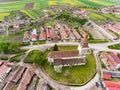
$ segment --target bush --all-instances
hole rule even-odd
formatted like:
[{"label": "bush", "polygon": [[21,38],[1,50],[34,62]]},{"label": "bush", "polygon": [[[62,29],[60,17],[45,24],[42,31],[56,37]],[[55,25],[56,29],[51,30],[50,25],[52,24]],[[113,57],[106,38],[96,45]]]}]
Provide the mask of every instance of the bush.
[{"label": "bush", "polygon": [[31,51],[27,57],[24,62],[27,63],[33,63],[38,64],[42,64],[43,60],[45,60],[46,57],[44,53],[38,50],[34,50],[32,51]]},{"label": "bush", "polygon": [[58,47],[56,43],[53,48],[53,51],[58,51]]},{"label": "bush", "polygon": [[2,56],[0,58],[2,60],[8,60],[8,57]]},{"label": "bush", "polygon": [[21,43],[21,46],[29,46],[30,44],[30,42],[25,42]]},{"label": "bush", "polygon": [[25,53],[21,53],[9,59],[10,62],[15,62],[13,61],[20,62],[22,58]]}]

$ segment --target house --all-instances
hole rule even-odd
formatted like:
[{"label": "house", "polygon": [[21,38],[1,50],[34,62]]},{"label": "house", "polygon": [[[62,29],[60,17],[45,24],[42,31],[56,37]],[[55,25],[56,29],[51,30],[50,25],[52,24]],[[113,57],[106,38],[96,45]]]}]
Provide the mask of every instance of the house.
[{"label": "house", "polygon": [[44,28],[41,27],[40,32],[40,40],[46,40],[47,38],[46,37],[46,33],[44,29]]},{"label": "house", "polygon": [[72,31],[73,30],[69,30],[68,34],[69,32],[69,38],[71,41],[75,41],[75,37]]},{"label": "house", "polygon": [[61,29],[60,32],[61,32],[62,40],[64,40],[68,39],[68,36],[65,30],[63,29]]},{"label": "house", "polygon": [[17,90],[26,90],[27,86],[30,82],[34,74],[34,69],[30,68],[27,68],[27,69],[24,74],[21,81],[20,82],[19,86],[18,86]]},{"label": "house", "polygon": [[52,40],[56,41],[60,40],[60,39],[57,34],[57,33],[54,28],[51,28],[50,31],[51,36]]},{"label": "house", "polygon": [[19,66],[13,76],[10,80],[9,82],[8,80],[8,82],[5,86],[3,90],[12,90],[15,84],[19,83],[18,82],[22,77],[22,76],[26,69],[26,67],[20,66]]},{"label": "house", "polygon": [[23,42],[30,42],[30,36],[28,31],[25,31],[23,39]]},{"label": "house", "polygon": [[49,29],[46,27],[45,30],[46,30],[47,40],[51,40],[51,37]]},{"label": "house", "polygon": [[104,81],[103,84],[106,90],[120,90],[120,82],[108,81]]},{"label": "house", "polygon": [[88,39],[88,34],[86,34],[86,36],[82,39],[80,44],[78,46],[78,50],[74,50],[64,51],[54,51],[49,53],[48,56],[48,62],[52,65],[54,66],[54,70],[57,72],[61,72],[62,67],[69,66],[84,65],[86,64],[86,54],[88,50],[88,44],[87,39],[88,41],[87,37]]},{"label": "house", "polygon": [[105,79],[111,79],[111,75],[110,74],[106,74],[104,72],[102,78]]},{"label": "house", "polygon": [[108,53],[104,52],[103,51],[100,55],[100,57],[103,62],[107,68],[107,69],[112,70],[116,70],[116,66],[117,66],[116,62],[112,59]]},{"label": "house", "polygon": [[120,59],[113,51],[112,53],[111,51],[110,56],[116,63],[117,64],[116,69],[120,68]]},{"label": "house", "polygon": [[72,31],[76,39],[76,40],[80,40],[81,38],[81,37],[78,32],[74,29],[72,29]]},{"label": "house", "polygon": [[12,69],[12,68],[7,66],[7,65],[4,64],[4,62],[0,61],[0,82],[4,81],[4,80],[8,74],[9,74]]},{"label": "house", "polygon": [[32,34],[31,40],[34,41],[38,40],[37,39],[37,30],[35,29],[33,29]]}]

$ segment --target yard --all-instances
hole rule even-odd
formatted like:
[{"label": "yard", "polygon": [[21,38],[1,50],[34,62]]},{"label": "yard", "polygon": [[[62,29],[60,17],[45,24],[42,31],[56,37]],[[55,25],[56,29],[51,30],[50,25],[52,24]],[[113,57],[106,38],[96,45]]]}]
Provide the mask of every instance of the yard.
[{"label": "yard", "polygon": [[87,41],[90,43],[107,43],[109,41],[105,40],[97,39],[94,39],[92,40]]},{"label": "yard", "polygon": [[[56,73],[53,68],[54,67],[50,65],[47,61],[47,59],[44,61],[42,65],[48,75],[55,80],[56,80],[62,83],[72,85],[82,85],[86,83],[95,75],[96,71],[95,67],[96,68],[95,60],[93,56],[89,54],[85,55],[87,56],[87,61],[86,65],[82,66],[66,67],[65,66],[62,70],[62,73]],[[77,46],[58,46],[58,50],[77,50]],[[70,72],[70,75],[69,76],[65,76],[65,72],[68,71]],[[52,48],[48,51],[46,51],[46,55],[47,54],[52,50]]]},{"label": "yard", "polygon": [[[95,70],[96,67],[95,60],[93,56],[89,54],[85,55],[87,56],[86,59],[87,57],[87,61],[86,65],[80,66],[69,67],[65,67],[62,69],[62,73],[56,73],[53,68],[54,67],[50,65],[47,61],[46,59],[42,65],[48,75],[55,80],[56,80],[62,83],[70,85],[83,85],[87,83],[90,79],[92,79],[96,72],[96,68]],[[68,71],[69,71],[70,75],[69,76],[65,76],[65,72]]]}]

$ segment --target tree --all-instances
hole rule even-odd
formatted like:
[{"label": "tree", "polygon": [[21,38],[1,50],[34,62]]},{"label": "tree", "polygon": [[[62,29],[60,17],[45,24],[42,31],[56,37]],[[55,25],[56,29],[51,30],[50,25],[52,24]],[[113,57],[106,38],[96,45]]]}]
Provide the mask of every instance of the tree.
[{"label": "tree", "polygon": [[16,51],[20,50],[20,45],[17,43],[10,43],[9,48],[10,51]]},{"label": "tree", "polygon": [[58,47],[56,43],[53,48],[53,51],[58,51]]},{"label": "tree", "polygon": [[8,48],[9,44],[7,43],[3,43],[5,42],[1,43],[0,44],[0,51],[4,52],[2,53],[7,53],[8,52]]},{"label": "tree", "polygon": [[44,53],[38,50],[33,50],[35,51],[30,52],[30,59],[34,62],[32,63],[38,64],[42,64],[45,59],[46,58]]}]

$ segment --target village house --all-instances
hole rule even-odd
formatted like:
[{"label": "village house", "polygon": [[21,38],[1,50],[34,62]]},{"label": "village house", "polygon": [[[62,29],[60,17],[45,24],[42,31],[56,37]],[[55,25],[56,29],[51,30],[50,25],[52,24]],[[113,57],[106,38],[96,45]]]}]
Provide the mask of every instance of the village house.
[{"label": "village house", "polygon": [[28,31],[25,31],[24,34],[23,38],[23,42],[29,42],[30,40],[31,39]]},{"label": "village house", "polygon": [[108,81],[104,81],[103,84],[106,90],[120,90],[120,82]]},{"label": "village house", "polygon": [[[34,69],[33,68],[27,68],[27,67],[20,66],[17,68],[16,72],[13,74],[12,78],[8,82],[5,86],[3,90],[12,90],[14,86],[14,85],[18,85],[17,90],[26,90],[27,87],[28,87],[28,85],[30,82],[34,74]],[[19,84],[19,85],[18,84]]]},{"label": "village house", "polygon": [[103,63],[104,63],[108,70],[118,70],[116,69],[120,68],[120,61],[119,57],[112,52],[109,54],[106,52],[102,52],[100,55],[100,57]]},{"label": "village house", "polygon": [[78,46],[78,50],[74,50],[64,51],[54,51],[49,53],[48,56],[48,62],[52,65],[54,66],[54,70],[57,72],[61,72],[62,68],[62,67],[69,66],[84,65],[86,64],[86,54],[88,50],[89,46],[88,48],[88,34],[86,34],[83,39],[82,39],[80,44]]},{"label": "village house", "polygon": [[0,61],[0,83],[4,81],[4,79],[8,76],[6,75],[10,75],[9,74],[12,69],[11,67],[7,66],[8,64],[8,62]]},{"label": "village house", "polygon": [[37,30],[35,29],[33,29],[31,39],[32,41],[36,41],[37,39]]},{"label": "village house", "polygon": [[19,86],[18,86],[17,90],[26,90],[27,86],[30,82],[34,74],[34,69],[30,68],[27,68],[27,69],[24,74],[21,81],[20,82]]}]

